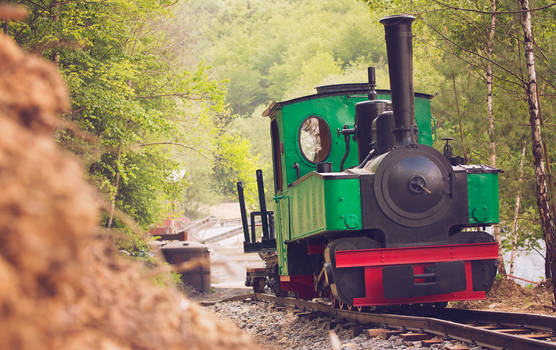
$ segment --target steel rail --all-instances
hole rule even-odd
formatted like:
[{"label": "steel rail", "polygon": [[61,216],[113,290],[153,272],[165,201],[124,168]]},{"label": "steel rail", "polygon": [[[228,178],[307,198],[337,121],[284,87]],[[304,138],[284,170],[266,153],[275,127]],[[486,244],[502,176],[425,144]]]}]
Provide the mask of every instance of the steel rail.
[{"label": "steel rail", "polygon": [[[252,298],[286,306],[292,306],[309,311],[319,312],[337,317],[344,320],[357,322],[361,324],[369,324],[399,328],[444,336],[493,349],[512,349],[527,350],[556,349],[556,343],[521,337],[517,335],[507,334],[433,317],[393,314],[369,313],[337,309],[333,309],[329,305],[293,298],[283,298],[265,294],[254,293]],[[556,326],[556,317],[526,314],[465,310],[457,309],[453,314],[466,321],[473,317],[473,321],[507,324],[554,330]],[[444,314],[445,318],[449,316],[449,312]]]},{"label": "steel rail", "polygon": [[446,319],[457,322],[472,322],[476,321],[481,322],[494,323],[500,325],[509,325],[518,326],[524,328],[531,328],[539,330],[543,330],[553,332],[556,330],[556,317],[544,315],[525,313],[500,312],[496,311],[488,311],[461,309],[444,308],[446,309],[425,310],[418,310],[413,313],[423,316]]}]

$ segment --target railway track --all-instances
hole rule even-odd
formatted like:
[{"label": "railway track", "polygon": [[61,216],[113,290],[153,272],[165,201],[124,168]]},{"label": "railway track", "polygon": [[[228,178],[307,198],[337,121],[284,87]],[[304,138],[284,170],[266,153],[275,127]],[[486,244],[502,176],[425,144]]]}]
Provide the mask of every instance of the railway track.
[{"label": "railway track", "polygon": [[447,337],[471,344],[493,349],[516,349],[523,350],[556,349],[556,317],[523,313],[495,312],[458,309],[424,309],[415,308],[397,313],[360,312],[333,308],[328,304],[292,298],[277,297],[272,295],[255,293],[230,298],[224,301],[238,300],[250,298],[256,300],[266,301],[279,305],[294,307],[306,311],[317,312],[362,325],[370,325],[398,329],[397,333],[403,332],[409,337],[425,339],[434,336],[443,338]]}]

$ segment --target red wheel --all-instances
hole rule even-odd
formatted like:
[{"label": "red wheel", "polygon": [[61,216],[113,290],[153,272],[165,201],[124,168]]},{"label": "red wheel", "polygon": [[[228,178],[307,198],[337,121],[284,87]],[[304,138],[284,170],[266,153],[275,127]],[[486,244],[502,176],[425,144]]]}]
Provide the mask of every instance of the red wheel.
[{"label": "red wheel", "polygon": [[361,306],[357,306],[356,308],[357,312],[363,312],[363,307]]}]

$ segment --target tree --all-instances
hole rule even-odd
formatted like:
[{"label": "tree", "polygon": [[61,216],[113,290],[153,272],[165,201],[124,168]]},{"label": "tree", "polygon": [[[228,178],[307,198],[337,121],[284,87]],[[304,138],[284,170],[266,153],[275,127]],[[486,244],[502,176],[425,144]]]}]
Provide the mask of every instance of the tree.
[{"label": "tree", "polygon": [[[313,88],[331,76],[338,78],[362,58],[366,64],[361,66],[360,79],[366,79],[366,65],[385,61],[385,52],[380,28],[368,25],[368,15],[363,4],[351,0],[323,1],[314,0],[299,2],[282,0],[274,2],[251,2],[244,0],[217,1],[213,0],[193,0],[182,4],[171,34],[183,39],[191,50],[198,52],[197,57],[214,67],[214,74],[221,79],[229,79],[227,100],[233,112],[248,117],[259,105],[309,92],[314,92]],[[200,61],[192,61],[193,66]]]},{"label": "tree", "polygon": [[513,275],[513,271],[518,238],[518,221],[521,202],[521,185],[523,181],[524,175],[524,163],[525,155],[527,147],[527,142],[523,141],[523,146],[520,163],[520,173],[518,181],[518,187],[516,196],[515,211],[513,225],[513,237],[511,253],[510,266],[510,275]]},{"label": "tree", "polygon": [[521,25],[523,29],[524,40],[523,41],[526,64],[527,79],[525,85],[527,96],[527,103],[529,107],[529,122],[531,130],[532,148],[536,181],[536,192],[539,215],[545,236],[547,260],[550,264],[554,296],[556,301],[556,225],[554,219],[554,208],[550,203],[549,198],[545,166],[545,149],[546,145],[543,142],[541,126],[542,121],[540,113],[540,103],[538,95],[535,62],[535,56],[533,48],[533,42],[532,19],[528,0],[518,0],[521,7]]},{"label": "tree", "polygon": [[[189,183],[175,177],[186,166],[185,159],[192,154],[211,154],[213,140],[205,136],[215,133],[214,115],[228,115],[224,100],[225,93],[221,83],[210,79],[203,64],[189,71],[173,64],[171,52],[166,49],[173,44],[159,28],[170,15],[174,1],[164,0],[93,2],[38,0],[33,2],[16,1],[29,7],[29,17],[24,23],[14,23],[9,26],[9,33],[24,47],[56,62],[69,87],[72,99],[72,112],[65,117],[78,126],[62,130],[57,135],[59,142],[84,160],[92,181],[107,196],[106,214],[103,224],[108,227],[122,227],[123,223],[114,219],[117,207],[135,219],[145,228],[159,220],[184,193]],[[84,138],[80,128],[88,134]]]}]

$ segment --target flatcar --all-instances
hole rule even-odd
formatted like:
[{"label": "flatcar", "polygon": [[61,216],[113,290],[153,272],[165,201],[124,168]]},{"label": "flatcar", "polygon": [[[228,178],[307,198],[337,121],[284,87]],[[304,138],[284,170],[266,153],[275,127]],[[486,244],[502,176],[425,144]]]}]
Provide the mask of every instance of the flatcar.
[{"label": "flatcar", "polygon": [[[271,104],[263,115],[269,118],[273,160],[275,211],[266,210],[261,171],[257,172],[261,210],[251,214],[251,233],[249,229],[241,182],[238,187],[245,238],[245,252],[258,251],[267,263],[266,270],[249,270],[247,284],[260,291],[266,288],[279,295],[293,294],[302,299],[328,297],[335,305],[351,309],[372,306],[415,304],[445,305],[448,301],[484,299],[491,287],[497,270],[498,245],[485,228],[499,221],[498,181],[500,169],[480,164],[466,164],[461,157],[454,156],[448,139],[442,153],[432,147],[436,132],[431,125],[431,95],[414,93],[413,80],[411,15],[399,15],[381,18],[385,31],[391,90],[375,90],[374,69],[369,69],[369,83],[319,86],[316,94]],[[263,224],[262,241],[256,241],[254,226],[257,215]]]}]

